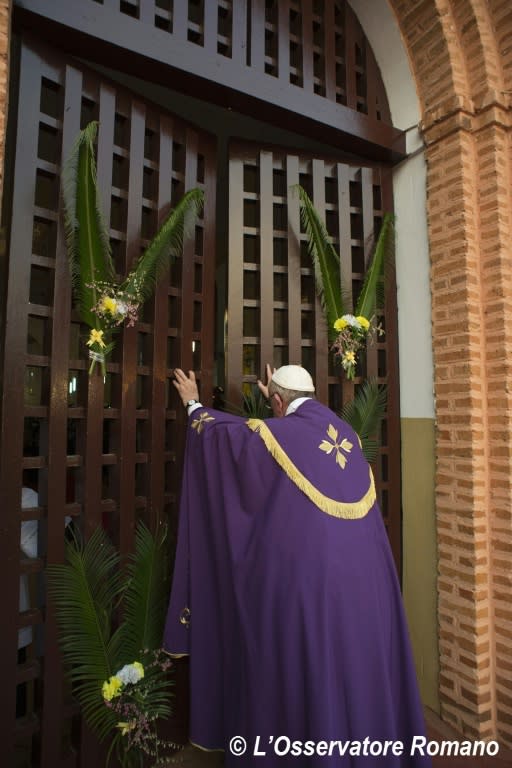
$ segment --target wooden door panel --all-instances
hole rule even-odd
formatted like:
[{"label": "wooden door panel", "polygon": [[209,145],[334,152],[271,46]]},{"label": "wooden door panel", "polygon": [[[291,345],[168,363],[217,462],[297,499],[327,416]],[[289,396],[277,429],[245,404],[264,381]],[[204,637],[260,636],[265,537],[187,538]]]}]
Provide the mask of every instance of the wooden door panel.
[{"label": "wooden door panel", "polygon": [[[4,583],[17,584],[22,571],[29,572],[42,609],[44,605],[43,565],[62,561],[64,553],[64,520],[68,515],[87,535],[103,524],[124,555],[132,550],[136,521],[141,518],[154,529],[168,520],[175,527],[185,415],[172,384],[172,369],[177,365],[198,370],[202,396],[209,401],[213,383],[213,305],[215,262],[215,204],[216,148],[213,138],[66,57],[27,40],[22,44],[12,200],[4,356],[5,383],[2,406],[2,452],[0,466],[3,534],[0,538],[0,561]],[[205,190],[205,206],[192,238],[142,311],[137,324],[118,335],[104,382],[99,372],[88,377],[87,332],[73,309],[60,201],[60,171],[79,130],[92,119],[99,119],[97,150],[98,177],[117,271],[124,275],[153,236],[164,216],[189,188],[199,186]],[[22,750],[32,753],[32,765],[47,768],[74,765],[72,707],[66,699],[53,614],[36,608],[20,615],[15,591],[6,600],[6,631],[1,634],[4,690],[9,703],[1,725],[6,764],[14,765],[14,737]],[[19,542],[22,522],[39,520],[39,559],[20,563]],[[34,627],[26,663],[16,664],[18,626]],[[16,680],[28,686],[27,716],[15,719]],[[21,510],[22,482],[31,482],[40,502],[36,510]],[[83,764],[92,764],[97,747],[85,730],[81,746]]]}]

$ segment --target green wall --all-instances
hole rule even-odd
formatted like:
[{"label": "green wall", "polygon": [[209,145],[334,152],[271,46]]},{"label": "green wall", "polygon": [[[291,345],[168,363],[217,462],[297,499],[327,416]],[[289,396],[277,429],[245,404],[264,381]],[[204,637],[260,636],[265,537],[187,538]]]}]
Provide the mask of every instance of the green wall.
[{"label": "green wall", "polygon": [[434,494],[435,464],[435,426],[433,418],[403,418],[401,422],[402,456],[403,551],[403,592],[421,693],[424,704],[439,713],[438,679],[439,661],[437,626],[437,555]]}]

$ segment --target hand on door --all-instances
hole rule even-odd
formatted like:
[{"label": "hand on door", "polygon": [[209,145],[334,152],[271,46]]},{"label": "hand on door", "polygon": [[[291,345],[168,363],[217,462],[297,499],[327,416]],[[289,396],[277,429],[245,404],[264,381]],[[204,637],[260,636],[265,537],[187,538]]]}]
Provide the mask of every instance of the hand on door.
[{"label": "hand on door", "polygon": [[258,387],[265,398],[268,399],[269,397],[268,387],[272,378],[273,373],[276,369],[274,368],[272,371],[270,364],[266,363],[266,374],[267,382],[265,385],[261,380],[257,380]]},{"label": "hand on door", "polygon": [[189,371],[188,377],[182,369],[176,368],[174,371],[174,379],[173,383],[179,394],[184,406],[191,400],[199,401],[199,394],[194,371]]}]

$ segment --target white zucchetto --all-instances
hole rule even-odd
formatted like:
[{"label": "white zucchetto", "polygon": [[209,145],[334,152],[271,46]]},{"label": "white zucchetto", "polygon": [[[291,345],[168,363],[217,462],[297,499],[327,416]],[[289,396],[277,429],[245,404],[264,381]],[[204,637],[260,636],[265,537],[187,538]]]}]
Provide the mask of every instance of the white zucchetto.
[{"label": "white zucchetto", "polygon": [[272,381],[281,388],[302,392],[315,392],[315,387],[312,378],[308,371],[300,365],[284,365],[277,369],[272,376]]}]

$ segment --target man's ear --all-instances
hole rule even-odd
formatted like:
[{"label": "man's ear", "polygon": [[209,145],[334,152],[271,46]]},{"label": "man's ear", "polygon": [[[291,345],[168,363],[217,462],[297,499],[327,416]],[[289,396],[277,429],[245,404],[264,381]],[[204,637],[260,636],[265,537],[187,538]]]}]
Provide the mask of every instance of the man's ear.
[{"label": "man's ear", "polygon": [[281,396],[277,392],[272,396],[275,398],[275,403],[276,401],[278,407],[277,409],[280,416],[284,413],[284,402]]}]

